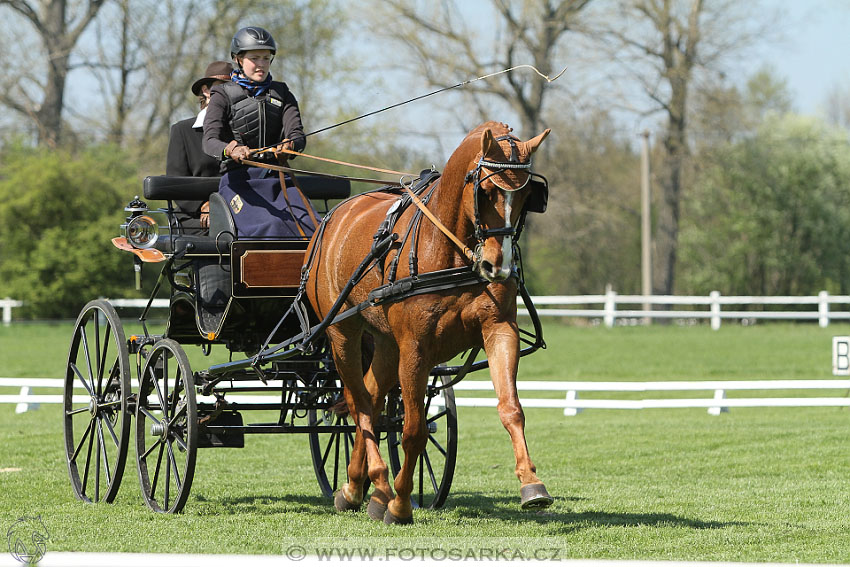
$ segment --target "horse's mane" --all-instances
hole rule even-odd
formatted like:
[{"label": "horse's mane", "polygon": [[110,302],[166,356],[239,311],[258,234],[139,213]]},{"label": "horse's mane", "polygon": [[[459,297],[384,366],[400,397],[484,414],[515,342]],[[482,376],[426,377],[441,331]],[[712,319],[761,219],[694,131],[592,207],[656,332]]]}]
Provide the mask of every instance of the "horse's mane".
[{"label": "horse's mane", "polygon": [[481,149],[480,139],[482,134],[485,129],[490,129],[494,137],[502,136],[510,133],[512,129],[507,124],[496,121],[488,121],[483,123],[471,130],[450,157],[444,168],[442,176],[446,181],[455,182],[464,178],[467,172],[468,165],[475,157]]}]

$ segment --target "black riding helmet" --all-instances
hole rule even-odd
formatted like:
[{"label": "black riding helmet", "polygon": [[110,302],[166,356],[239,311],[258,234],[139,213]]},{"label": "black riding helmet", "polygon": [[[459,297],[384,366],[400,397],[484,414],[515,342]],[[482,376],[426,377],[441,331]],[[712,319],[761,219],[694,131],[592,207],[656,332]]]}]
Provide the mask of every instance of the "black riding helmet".
[{"label": "black riding helmet", "polygon": [[276,44],[274,39],[268,31],[262,28],[254,26],[250,26],[238,30],[233,37],[231,44],[231,57],[235,59],[237,55],[243,52],[251,50],[270,50],[273,57],[276,53]]}]

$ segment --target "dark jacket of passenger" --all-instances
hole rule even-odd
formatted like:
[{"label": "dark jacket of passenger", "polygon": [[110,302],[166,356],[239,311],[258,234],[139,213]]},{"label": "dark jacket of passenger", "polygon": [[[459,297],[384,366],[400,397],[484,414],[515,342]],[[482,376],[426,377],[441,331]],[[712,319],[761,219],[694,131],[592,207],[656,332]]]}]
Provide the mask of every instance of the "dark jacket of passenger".
[{"label": "dark jacket of passenger", "polygon": [[166,175],[175,176],[210,177],[216,177],[220,175],[220,164],[218,160],[204,153],[202,149],[203,133],[202,128],[192,128],[196,118],[192,117],[178,122],[172,125],[167,153],[166,170]]}]

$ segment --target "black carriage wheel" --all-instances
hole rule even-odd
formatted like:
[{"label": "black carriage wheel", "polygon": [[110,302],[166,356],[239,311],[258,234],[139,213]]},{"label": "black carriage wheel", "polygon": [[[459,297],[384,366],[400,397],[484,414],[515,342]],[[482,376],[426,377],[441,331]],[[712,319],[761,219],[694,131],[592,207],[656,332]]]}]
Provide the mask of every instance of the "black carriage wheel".
[{"label": "black carriage wheel", "polygon": [[[419,457],[413,478],[414,486],[410,501],[414,507],[436,509],[443,506],[449,493],[453,478],[457,453],[457,412],[453,388],[446,388],[434,397],[426,398],[425,404],[428,432],[428,441],[424,451]],[[401,444],[402,435],[397,428],[391,428],[388,434],[388,448],[391,470],[394,476],[401,470],[404,454]],[[398,388],[388,394],[387,405],[387,415],[390,420],[399,417],[403,423],[404,409]]]},{"label": "black carriage wheel", "polygon": [[129,442],[130,416],[127,410],[127,401],[130,394],[130,373],[128,348],[122,324],[113,306],[104,300],[94,300],[85,305],[76,321],[68,355],[64,388],[63,405],[65,450],[71,484],[76,497],[86,502],[113,501],[117,494],[123,475]]},{"label": "black carriage wheel", "polygon": [[[320,432],[316,431],[309,432],[309,441],[312,461],[317,480],[323,495],[328,498],[333,498],[334,493],[347,481],[347,469],[354,443],[355,429],[352,421],[346,410],[341,414],[336,413],[333,409],[310,409],[308,413],[308,422],[310,426],[334,426],[336,430]],[[363,490],[365,495],[371,481],[367,479]]]},{"label": "black carriage wheel", "polygon": [[136,416],[136,456],[142,493],[146,503],[154,511],[168,513],[179,513],[187,501],[193,479],[198,441],[198,423],[194,379],[186,354],[176,341],[164,339],[157,342],[148,353],[140,379]]}]

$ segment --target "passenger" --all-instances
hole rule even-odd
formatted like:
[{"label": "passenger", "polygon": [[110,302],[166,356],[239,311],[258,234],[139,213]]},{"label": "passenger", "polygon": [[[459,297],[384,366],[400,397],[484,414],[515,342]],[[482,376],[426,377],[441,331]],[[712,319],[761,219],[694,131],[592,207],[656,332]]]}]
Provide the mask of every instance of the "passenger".
[{"label": "passenger", "polygon": [[[191,89],[193,94],[199,97],[200,111],[197,116],[176,122],[171,128],[166,163],[166,175],[174,176],[217,177],[221,175],[219,161],[203,152],[202,148],[203,132],[203,123],[210,97],[210,87],[228,81],[234,67],[227,61],[215,61],[208,65],[204,76],[193,83]],[[183,228],[185,234],[204,234],[209,225],[208,202],[193,200],[175,200],[177,211],[177,218]]]},{"label": "passenger", "polygon": [[[287,157],[280,149],[302,151],[306,144],[298,103],[284,82],[273,81],[269,68],[276,53],[276,43],[268,31],[258,27],[246,27],[237,31],[231,42],[231,53],[235,66],[230,82],[213,87],[204,123],[203,151],[221,161],[222,177],[218,192],[229,205],[240,237],[300,238],[310,236],[314,230],[312,205],[293,186],[281,191],[281,177],[268,169],[242,164],[245,159],[274,164]],[[251,149],[272,148],[261,155],[251,155]]]}]

